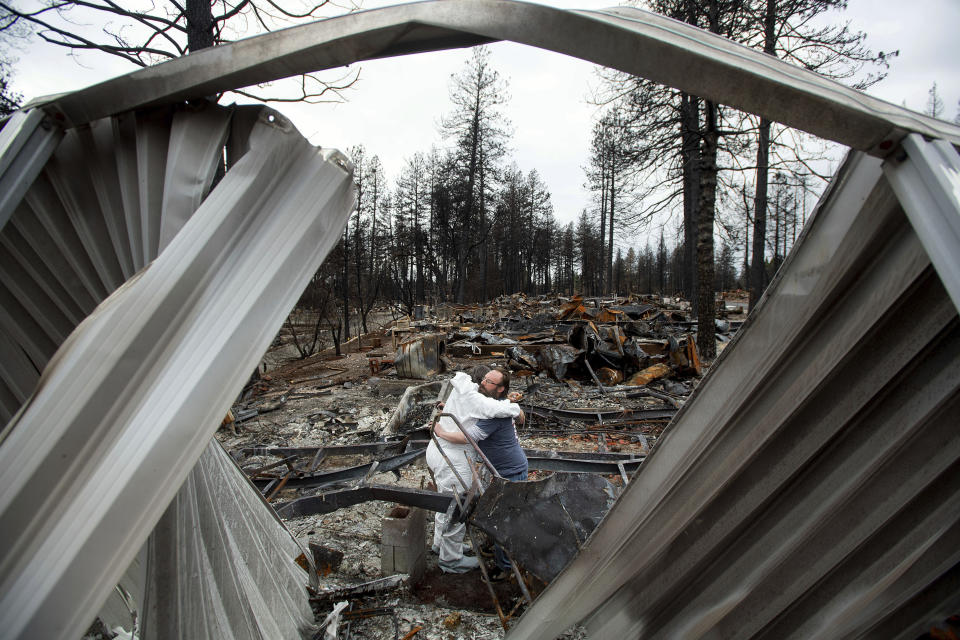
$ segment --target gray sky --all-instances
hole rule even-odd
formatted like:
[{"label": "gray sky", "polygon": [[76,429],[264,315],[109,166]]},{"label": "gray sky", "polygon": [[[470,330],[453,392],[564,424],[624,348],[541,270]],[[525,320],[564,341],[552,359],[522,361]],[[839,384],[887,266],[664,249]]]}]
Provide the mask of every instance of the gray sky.
[{"label": "gray sky", "polygon": [[[406,158],[418,151],[429,151],[431,144],[444,145],[438,127],[441,116],[449,111],[449,76],[461,70],[470,52],[456,50],[363,63],[356,88],[348,92],[349,102],[342,104],[304,105],[275,104],[275,108],[292,118],[302,133],[317,145],[344,149],[360,143],[379,157],[390,180],[396,178]],[[593,65],[557,54],[507,42],[491,45],[493,65],[508,82],[511,100],[503,111],[513,124],[512,155],[523,172],[536,168],[552,193],[556,216],[562,223],[575,218],[590,202],[583,185],[592,121],[597,109],[586,102],[597,82]],[[868,32],[867,45],[874,51],[900,50],[887,79],[868,91],[876,97],[917,110],[925,109],[929,87],[936,81],[945,106],[945,118],[952,120],[957,113],[960,96],[960,0],[915,0],[908,5],[900,0],[850,0],[848,10],[835,18],[850,21],[853,28]],[[105,55],[84,54],[82,67],[67,56],[62,49],[38,45],[20,53],[15,80],[17,89],[29,97],[73,90],[131,70],[131,66]],[[614,5],[610,0],[555,0],[542,3],[563,8],[599,9]],[[393,3],[367,0],[362,5],[368,9]]]}]

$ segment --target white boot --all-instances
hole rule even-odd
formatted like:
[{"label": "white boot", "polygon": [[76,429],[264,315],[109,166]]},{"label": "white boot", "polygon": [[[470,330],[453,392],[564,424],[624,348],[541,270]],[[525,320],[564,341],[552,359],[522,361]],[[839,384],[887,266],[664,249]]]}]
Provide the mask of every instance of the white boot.
[{"label": "white boot", "polygon": [[439,565],[442,571],[446,573],[464,573],[479,567],[479,561],[476,557],[462,556],[459,560],[450,563],[440,562]]}]

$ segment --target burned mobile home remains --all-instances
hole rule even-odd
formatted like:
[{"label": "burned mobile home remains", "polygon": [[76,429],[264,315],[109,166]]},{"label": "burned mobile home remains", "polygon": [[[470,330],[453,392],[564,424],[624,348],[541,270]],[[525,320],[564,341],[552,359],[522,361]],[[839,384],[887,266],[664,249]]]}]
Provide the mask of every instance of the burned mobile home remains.
[{"label": "burned mobile home remains", "polygon": [[[211,437],[307,282],[329,251],[353,206],[350,162],[337,152],[312,148],[281,114],[263,107],[221,107],[202,99],[226,90],[364,60],[509,40],[567,54],[666,84],[852,147],[773,284],[588,540],[509,630],[507,638],[553,638],[577,624],[591,637],[915,637],[960,609],[960,392],[960,128],[906,111],[684,24],[631,8],[569,12],[507,0],[434,0],[347,15],[203,51],[33,105],[13,115],[0,133],[0,414],[6,424],[0,444],[0,622],[8,638],[77,638],[121,584],[141,606],[141,637],[295,638],[314,624],[304,587],[310,576],[292,563],[300,547]],[[223,148],[229,170],[211,189]]]}]

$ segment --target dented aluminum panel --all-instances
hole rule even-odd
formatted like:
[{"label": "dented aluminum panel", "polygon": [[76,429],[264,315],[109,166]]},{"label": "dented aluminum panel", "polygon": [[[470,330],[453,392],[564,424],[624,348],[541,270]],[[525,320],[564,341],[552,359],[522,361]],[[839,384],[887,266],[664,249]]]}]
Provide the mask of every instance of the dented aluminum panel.
[{"label": "dented aluminum panel", "polygon": [[960,608],[960,548],[955,543],[960,530],[960,436],[955,423],[960,411],[960,321],[954,304],[877,159],[854,152],[842,167],[784,266],[754,313],[680,412],[579,556],[555,580],[508,634],[509,638],[553,638],[575,624],[582,625],[590,638],[843,638],[870,637],[915,638]]},{"label": "dented aluminum panel", "polygon": [[[8,425],[0,450],[0,544],[0,617],[8,637],[71,638],[88,625],[186,479],[231,404],[308,281],[334,243],[354,204],[350,164],[337,153],[314,148],[281,115],[262,107],[248,132],[247,150],[206,197],[229,119],[229,109],[212,106],[190,111],[171,109],[125,116],[69,131],[1,234],[21,234],[2,243],[4,313],[0,322],[12,350],[21,349],[35,371],[44,370],[31,394]],[[100,152],[99,144],[130,148],[124,133],[132,133],[151,179],[160,165],[168,167],[156,183],[139,181],[140,170],[116,171],[114,153]],[[206,624],[217,609],[242,606],[239,602],[178,611],[187,617],[162,624]],[[236,637],[276,637],[262,614],[247,618],[247,630]],[[265,552],[250,555],[264,575],[279,571]],[[263,584],[271,599],[289,592],[270,582]],[[209,550],[181,539],[174,545],[185,551]],[[19,393],[29,370],[6,385]],[[225,548],[218,562],[232,563]],[[205,176],[198,188],[191,176]]]}]

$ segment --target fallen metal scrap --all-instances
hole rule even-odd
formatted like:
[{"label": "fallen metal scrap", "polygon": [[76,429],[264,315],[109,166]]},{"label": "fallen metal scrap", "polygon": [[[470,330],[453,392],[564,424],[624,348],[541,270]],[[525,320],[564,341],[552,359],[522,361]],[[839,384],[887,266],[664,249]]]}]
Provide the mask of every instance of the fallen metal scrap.
[{"label": "fallen metal scrap", "polygon": [[326,445],[319,447],[251,447],[240,449],[235,458],[240,458],[252,456],[289,456],[315,458],[320,454],[320,460],[326,457],[362,454],[380,454],[389,453],[394,454],[404,451],[406,446],[405,441],[392,441],[388,442],[361,443],[341,445]]},{"label": "fallen metal scrap", "polygon": [[306,515],[330,513],[339,509],[371,501],[382,501],[402,504],[445,513],[453,501],[452,494],[444,494],[433,491],[386,485],[369,484],[354,488],[329,491],[322,494],[299,498],[274,506],[279,516],[286,518],[300,517]]},{"label": "fallen metal scrap", "polygon": [[564,380],[568,375],[568,371],[583,361],[583,354],[572,346],[563,344],[561,345],[549,345],[540,350],[537,355],[538,363],[543,370],[552,378],[559,381]]},{"label": "fallen metal scrap", "polygon": [[598,475],[570,473],[553,475],[545,479],[525,482],[508,482],[496,477],[492,478],[490,486],[482,493],[472,491],[463,503],[450,494],[392,486],[368,485],[300,498],[276,506],[277,514],[285,518],[328,513],[364,502],[376,500],[403,504],[439,512],[448,512],[486,532],[502,545],[528,570],[545,582],[549,582],[574,556],[615,500],[615,490],[609,482]]},{"label": "fallen metal scrap", "polygon": [[[424,455],[426,449],[419,449],[384,458],[365,464],[332,471],[316,473],[301,473],[295,472],[285,480],[285,487],[301,489],[324,487],[352,480],[359,480],[374,474],[395,471]],[[271,483],[276,482],[277,478],[254,477],[252,481],[265,492],[269,490]]]},{"label": "fallen metal scrap", "polygon": [[498,478],[493,478],[490,485],[479,498],[469,518],[470,523],[487,533],[504,546],[520,565],[548,584],[574,557],[613,503],[616,497],[612,485],[601,477],[581,474],[563,474],[532,482],[511,482]]},{"label": "fallen metal scrap", "polygon": [[[319,591],[309,599],[316,602],[320,601],[339,600],[361,596],[382,594],[402,587],[409,583],[409,576],[402,574],[398,574],[348,587]],[[361,617],[358,615],[344,617]]]}]

